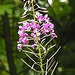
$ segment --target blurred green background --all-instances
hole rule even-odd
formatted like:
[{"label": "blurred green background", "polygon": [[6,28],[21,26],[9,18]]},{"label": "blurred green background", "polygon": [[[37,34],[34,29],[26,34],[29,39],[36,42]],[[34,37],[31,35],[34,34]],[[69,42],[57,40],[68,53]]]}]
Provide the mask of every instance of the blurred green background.
[{"label": "blurred green background", "polygon": [[[24,2],[23,4],[22,0],[0,0],[0,75],[39,75],[37,74],[33,71],[28,68],[21,60],[22,56],[26,61],[30,62],[30,59],[27,58],[24,54],[24,53],[18,51],[17,49],[18,33],[17,34],[18,28],[18,22],[23,20],[21,18],[21,17],[24,11],[23,6]],[[55,75],[75,75],[75,0],[37,0],[38,4],[42,7],[46,7],[51,20],[55,26],[55,31],[58,37],[58,38],[55,39],[54,42],[55,43],[57,44],[56,47],[61,46],[62,46],[61,50],[59,52],[55,57],[55,60],[59,62],[58,66],[54,74]]]}]

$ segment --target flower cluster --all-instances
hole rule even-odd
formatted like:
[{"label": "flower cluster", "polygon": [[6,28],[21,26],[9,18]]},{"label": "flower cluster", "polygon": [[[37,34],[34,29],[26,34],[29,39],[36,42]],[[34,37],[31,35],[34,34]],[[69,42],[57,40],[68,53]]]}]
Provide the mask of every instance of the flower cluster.
[{"label": "flower cluster", "polygon": [[[49,20],[47,13],[44,17],[41,13],[40,15],[36,17],[37,21],[35,25],[34,21],[30,22],[26,21],[20,22],[18,23],[23,25],[19,26],[19,29],[18,33],[20,38],[19,39],[18,49],[20,49],[24,46],[22,45],[25,45],[29,43],[29,39],[32,38],[36,44],[36,32],[37,34],[38,40],[41,41],[40,38],[41,33],[45,35],[50,34],[51,37],[57,37],[55,33],[54,32],[54,25],[50,22],[50,18]],[[30,35],[27,33],[30,32]],[[34,45],[31,46],[34,47]]]},{"label": "flower cluster", "polygon": [[49,19],[47,13],[43,18],[43,15],[41,13],[37,18],[40,23],[42,23],[42,21],[45,21],[45,23],[49,22]]},{"label": "flower cluster", "polygon": [[[22,50],[25,54],[33,63],[32,65],[27,63],[26,61],[21,58],[22,61],[29,67],[33,70],[41,74],[42,75],[47,75],[49,71],[51,72],[50,70],[52,70],[52,72],[51,75],[53,75],[53,73],[58,63],[59,62],[55,62],[53,59],[54,57],[57,53],[61,47],[59,47],[57,51],[50,57],[48,55],[48,58],[46,58],[49,53],[50,49],[54,47],[55,47],[56,44],[52,45],[52,43],[50,46],[51,41],[55,38],[53,37],[57,37],[54,31],[54,26],[51,22],[49,17],[48,16],[46,8],[41,8],[37,3],[36,5],[36,0],[22,0],[25,2],[24,7],[25,12],[23,14],[22,18],[24,18],[31,15],[32,17],[33,15],[33,19],[31,16],[32,19],[28,19],[24,21],[18,23],[20,24],[19,27],[18,33],[19,37],[19,39],[17,47],[20,52]],[[35,65],[36,65],[40,67],[40,71],[38,68],[37,70]],[[37,59],[36,60],[30,55],[34,55]],[[27,48],[26,50],[22,47],[26,47]],[[33,14],[31,13],[32,11],[33,13]],[[51,63],[51,65],[48,64]],[[47,60],[46,62],[44,61]]]}]

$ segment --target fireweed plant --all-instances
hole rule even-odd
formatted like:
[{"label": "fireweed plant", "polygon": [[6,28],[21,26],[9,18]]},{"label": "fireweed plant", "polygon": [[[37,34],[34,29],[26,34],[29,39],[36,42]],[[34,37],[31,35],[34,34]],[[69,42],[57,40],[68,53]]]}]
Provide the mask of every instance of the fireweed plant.
[{"label": "fireweed plant", "polygon": [[[33,62],[33,65],[29,65],[25,60],[21,59],[25,64],[33,70],[39,73],[39,74],[46,75],[48,74],[51,69],[51,75],[53,75],[55,69],[56,69],[58,62],[54,61],[54,57],[57,53],[59,51],[60,47],[58,49],[51,57],[47,58],[46,59],[48,52],[49,54],[50,49],[54,47],[56,44],[55,44],[51,46],[50,45],[51,41],[56,37],[58,36],[54,33],[54,26],[51,22],[49,17],[48,16],[46,9],[47,8],[41,8],[38,4],[37,5],[35,0],[34,0],[24,0],[24,9],[25,11],[22,18],[26,18],[28,16],[33,16],[33,18],[32,19],[28,19],[22,22],[19,22],[20,25],[19,26],[18,35],[19,33],[19,39],[17,47],[19,51],[21,51],[25,52],[26,56]],[[35,56],[38,61],[34,60],[32,56],[30,56],[30,54],[34,56]],[[38,69],[40,70],[36,69],[35,65],[39,66],[40,69]],[[46,41],[49,36],[49,40],[47,43]],[[25,48],[26,46],[27,50],[23,50],[23,48]],[[30,42],[31,42],[33,41],[33,42],[31,45]],[[33,12],[33,14],[30,13]],[[46,61],[46,62],[44,61],[45,59]]]}]

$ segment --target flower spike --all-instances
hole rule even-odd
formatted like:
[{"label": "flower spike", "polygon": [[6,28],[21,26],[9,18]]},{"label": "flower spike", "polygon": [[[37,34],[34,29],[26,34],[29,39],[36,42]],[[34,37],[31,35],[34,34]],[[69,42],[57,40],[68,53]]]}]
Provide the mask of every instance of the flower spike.
[{"label": "flower spike", "polygon": [[[52,45],[51,43],[54,38],[57,37],[57,36],[54,31],[54,25],[51,21],[47,13],[48,11],[47,12],[46,8],[44,8],[40,7],[37,3],[36,5],[36,0],[23,0],[24,2],[24,10],[25,10],[22,16],[23,19],[27,17],[28,16],[30,17],[31,15],[31,19],[27,19],[24,21],[18,23],[19,25],[20,23],[18,32],[19,38],[18,44],[17,46],[18,50],[24,52],[25,54],[33,63],[32,65],[28,64],[27,62],[22,59],[21,60],[29,67],[33,70],[37,72],[38,72],[43,75],[47,75],[48,73],[53,67],[54,65],[54,69],[52,71],[51,75],[53,74],[56,67],[58,63],[59,62],[55,62],[54,59],[54,57],[58,52],[61,47],[61,45],[56,52],[52,55],[50,56],[52,57],[46,58],[51,48],[55,47],[56,44]],[[35,69],[35,65],[39,67],[40,67],[41,71],[39,71]],[[34,55],[35,57],[35,59],[31,56]],[[25,48],[27,50],[22,50]],[[47,60],[45,63],[44,60]],[[33,11],[33,15],[32,13]]]}]

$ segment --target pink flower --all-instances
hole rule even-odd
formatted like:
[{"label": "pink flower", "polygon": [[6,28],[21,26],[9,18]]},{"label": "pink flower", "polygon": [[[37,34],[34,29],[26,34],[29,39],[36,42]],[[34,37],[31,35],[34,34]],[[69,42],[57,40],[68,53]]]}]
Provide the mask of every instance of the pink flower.
[{"label": "pink flower", "polygon": [[43,17],[41,13],[37,18],[40,23],[42,23],[43,19]]},{"label": "pink flower", "polygon": [[37,28],[36,27],[36,25],[32,22],[33,25],[32,26],[33,29]]},{"label": "pink flower", "polygon": [[20,37],[19,39],[19,43],[21,43],[24,38],[25,37]]},{"label": "pink flower", "polygon": [[47,14],[44,16],[44,20],[46,23],[49,22],[48,14]]},{"label": "pink flower", "polygon": [[32,46],[33,48],[37,47],[37,44],[33,44]]},{"label": "pink flower", "polygon": [[31,36],[34,37],[36,35],[33,33],[31,33]]},{"label": "pink flower", "polygon": [[23,45],[24,44],[19,44],[17,45],[18,47],[17,46],[18,50],[22,49]]},{"label": "pink flower", "polygon": [[54,25],[52,23],[48,23],[48,25],[50,28],[54,28]]},{"label": "pink flower", "polygon": [[18,32],[19,36],[24,36],[25,34],[24,35],[24,30],[19,30]]},{"label": "pink flower", "polygon": [[24,45],[28,44],[28,42],[29,42],[27,38],[24,40]]},{"label": "pink flower", "polygon": [[37,23],[36,28],[39,29],[40,27],[39,23],[38,25]]},{"label": "pink flower", "polygon": [[51,37],[57,37],[55,33],[51,33],[51,35],[50,33]]},{"label": "pink flower", "polygon": [[49,31],[50,33],[54,33],[54,30],[51,28],[49,28]]}]

